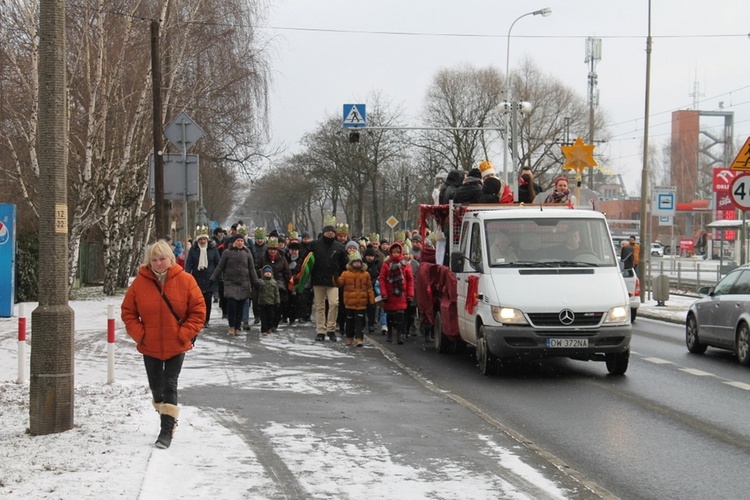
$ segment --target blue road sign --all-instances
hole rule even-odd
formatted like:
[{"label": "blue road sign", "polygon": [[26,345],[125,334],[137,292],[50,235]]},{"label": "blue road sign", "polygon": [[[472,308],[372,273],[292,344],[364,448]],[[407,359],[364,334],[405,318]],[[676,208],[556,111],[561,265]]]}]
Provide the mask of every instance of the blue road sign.
[{"label": "blue road sign", "polygon": [[347,128],[366,127],[366,104],[343,104],[343,127]]},{"label": "blue road sign", "polygon": [[16,206],[12,204],[0,204],[0,317],[12,317],[15,297],[15,278],[16,256]]}]

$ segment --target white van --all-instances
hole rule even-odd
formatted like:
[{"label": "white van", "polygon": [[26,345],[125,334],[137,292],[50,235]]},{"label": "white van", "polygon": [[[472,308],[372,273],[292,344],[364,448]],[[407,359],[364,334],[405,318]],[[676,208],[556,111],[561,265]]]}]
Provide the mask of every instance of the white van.
[{"label": "white van", "polygon": [[[462,216],[460,239],[450,255],[451,270],[456,280],[456,310],[460,340],[475,346],[481,373],[495,373],[503,358],[566,357],[581,360],[605,361],[609,373],[621,375],[626,372],[629,360],[631,328],[629,299],[605,217],[598,211],[529,206],[504,209],[467,209]],[[439,341],[453,340],[441,335]]]}]

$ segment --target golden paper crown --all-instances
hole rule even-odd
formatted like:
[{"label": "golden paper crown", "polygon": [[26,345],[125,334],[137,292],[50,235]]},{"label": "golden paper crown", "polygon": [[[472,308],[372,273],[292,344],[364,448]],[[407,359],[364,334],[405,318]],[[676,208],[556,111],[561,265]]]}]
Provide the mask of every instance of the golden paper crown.
[{"label": "golden paper crown", "polygon": [[327,226],[331,225],[332,226],[336,226],[336,217],[333,215],[328,215],[324,217],[323,222],[323,226]]},{"label": "golden paper crown", "polygon": [[266,229],[263,227],[256,227],[254,231],[254,237],[257,239],[265,239],[266,237]]},{"label": "golden paper crown", "polygon": [[339,234],[347,235],[349,234],[348,225],[344,223],[340,223],[336,228],[336,233]]}]

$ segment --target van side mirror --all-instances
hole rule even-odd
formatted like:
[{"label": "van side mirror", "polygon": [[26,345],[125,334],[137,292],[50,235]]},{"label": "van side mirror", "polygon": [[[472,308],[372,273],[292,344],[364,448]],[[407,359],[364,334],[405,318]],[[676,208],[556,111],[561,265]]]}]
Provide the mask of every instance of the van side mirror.
[{"label": "van side mirror", "polygon": [[465,258],[462,251],[453,251],[450,256],[450,270],[454,273],[462,272],[463,268],[463,262]]}]

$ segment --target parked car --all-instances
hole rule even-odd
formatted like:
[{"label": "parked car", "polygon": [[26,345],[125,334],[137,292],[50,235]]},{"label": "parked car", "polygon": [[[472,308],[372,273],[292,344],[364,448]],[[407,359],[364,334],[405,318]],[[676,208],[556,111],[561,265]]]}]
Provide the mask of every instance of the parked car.
[{"label": "parked car", "polygon": [[705,296],[695,302],[688,311],[686,322],[686,343],[689,353],[703,354],[709,346],[734,351],[741,365],[750,366],[750,265],[746,264],[731,271],[713,287],[703,287],[698,291]]},{"label": "parked car", "polygon": [[630,308],[631,324],[636,320],[638,309],[641,303],[640,290],[640,281],[634,269],[630,268],[631,269],[623,269],[622,273],[626,286],[630,300]]},{"label": "parked car", "polygon": [[663,257],[665,252],[664,251],[664,246],[659,243],[651,243],[650,255],[654,256]]}]

